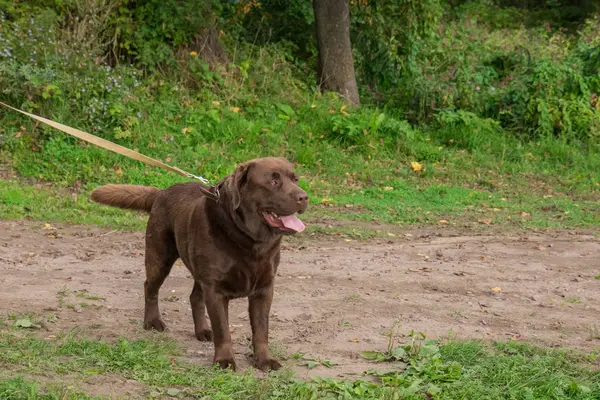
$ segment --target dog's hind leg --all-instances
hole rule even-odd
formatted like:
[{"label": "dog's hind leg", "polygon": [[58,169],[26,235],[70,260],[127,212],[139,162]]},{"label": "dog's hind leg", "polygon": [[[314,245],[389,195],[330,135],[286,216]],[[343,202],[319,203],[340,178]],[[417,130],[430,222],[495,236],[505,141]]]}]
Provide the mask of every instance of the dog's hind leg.
[{"label": "dog's hind leg", "polygon": [[159,290],[164,281],[171,271],[173,265],[179,256],[176,247],[174,236],[172,232],[165,229],[162,224],[155,222],[151,215],[148,225],[146,235],[146,252],[145,256],[146,276],[146,280],[144,284],[145,302],[144,329],[148,330],[153,329],[160,331],[164,331],[166,327],[160,316],[158,304],[158,298]]},{"label": "dog's hind leg", "polygon": [[190,303],[191,305],[196,337],[199,341],[211,341],[213,336],[207,321],[206,315],[205,304],[201,287],[198,282],[194,282],[193,290],[190,296]]}]

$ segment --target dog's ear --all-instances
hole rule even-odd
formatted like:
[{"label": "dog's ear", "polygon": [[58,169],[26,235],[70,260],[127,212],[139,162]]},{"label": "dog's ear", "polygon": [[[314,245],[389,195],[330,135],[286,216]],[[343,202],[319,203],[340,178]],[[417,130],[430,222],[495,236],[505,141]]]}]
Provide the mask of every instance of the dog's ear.
[{"label": "dog's ear", "polygon": [[249,163],[243,163],[238,165],[234,172],[228,177],[226,184],[227,192],[230,199],[232,208],[234,211],[238,209],[240,205],[241,201],[241,190],[242,186],[246,183],[248,174],[251,164]]}]

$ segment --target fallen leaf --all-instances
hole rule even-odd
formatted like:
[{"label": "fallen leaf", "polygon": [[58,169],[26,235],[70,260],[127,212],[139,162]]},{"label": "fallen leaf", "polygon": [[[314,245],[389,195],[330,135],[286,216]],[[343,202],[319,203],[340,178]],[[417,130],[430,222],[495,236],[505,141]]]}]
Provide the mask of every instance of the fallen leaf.
[{"label": "fallen leaf", "polygon": [[446,224],[448,224],[448,221],[443,219],[441,220],[440,220],[437,222],[441,225]]},{"label": "fallen leaf", "polygon": [[212,105],[217,107],[220,106],[220,102],[218,101],[214,101],[213,100]]},{"label": "fallen leaf", "polygon": [[389,186],[385,187],[384,186],[383,191],[390,191],[394,190],[394,188]]},{"label": "fallen leaf", "polygon": [[419,162],[411,162],[411,167],[414,172],[417,172],[422,171],[423,167]]},{"label": "fallen leaf", "polygon": [[493,291],[496,292],[500,292],[503,290],[499,287],[495,287],[490,289]]},{"label": "fallen leaf", "polygon": [[358,339],[352,339],[351,342],[355,343],[359,343],[361,341]]},{"label": "fallen leaf", "polygon": [[192,51],[188,54],[191,54],[189,55],[193,57],[197,56],[197,52],[193,51]]},{"label": "fallen leaf", "polygon": [[520,215],[524,217],[530,216],[532,214],[525,212],[521,211],[523,212],[520,212]]},{"label": "fallen leaf", "polygon": [[177,396],[180,392],[180,390],[175,388],[171,388],[166,391],[166,393],[167,395],[173,397]]},{"label": "fallen leaf", "polygon": [[322,204],[326,204],[330,203],[330,199],[324,198],[322,198],[321,201]]},{"label": "fallen leaf", "polygon": [[480,256],[480,260],[482,260],[482,261],[487,263],[488,261],[486,257],[484,256]]},{"label": "fallen leaf", "polygon": [[47,223],[45,223],[43,229],[46,230],[51,230],[55,229],[51,224]]},{"label": "fallen leaf", "polygon": [[16,321],[14,325],[15,327],[29,329],[27,328],[39,329],[40,327],[41,326],[34,323],[28,318],[24,318]]},{"label": "fallen leaf", "polygon": [[409,269],[410,272],[417,272],[419,273],[432,272],[432,269],[428,267],[418,267],[420,268],[413,269]]},{"label": "fallen leaf", "polygon": [[123,172],[121,168],[119,168],[115,171],[115,175],[120,176],[124,175],[123,174]]},{"label": "fallen leaf", "polygon": [[240,108],[238,107],[232,107],[231,110],[232,111],[235,113],[239,113],[240,112]]},{"label": "fallen leaf", "polygon": [[489,225],[492,223],[492,219],[490,218],[485,218],[481,219],[478,219],[478,222],[482,224]]}]

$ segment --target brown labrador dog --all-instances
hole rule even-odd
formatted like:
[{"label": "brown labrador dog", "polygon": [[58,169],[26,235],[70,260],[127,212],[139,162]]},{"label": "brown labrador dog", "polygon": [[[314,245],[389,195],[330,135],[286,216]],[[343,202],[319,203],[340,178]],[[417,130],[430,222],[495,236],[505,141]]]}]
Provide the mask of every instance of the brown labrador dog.
[{"label": "brown labrador dog", "polygon": [[[283,158],[260,158],[240,164],[235,171],[216,186],[220,195],[217,200],[206,196],[201,192],[199,182],[177,184],[163,191],[153,187],[130,185],[105,185],[94,190],[90,196],[94,201],[121,208],[143,210],[150,213],[146,234],[145,264],[146,268],[144,329],[165,330],[165,325],[161,319],[158,304],[159,290],[176,260],[180,257],[195,279],[190,299],[197,340],[204,341],[213,340],[215,348],[214,362],[223,368],[229,367],[236,370],[228,319],[228,304],[232,298],[249,297],[249,313],[252,332],[253,355],[255,366],[262,370],[281,368],[281,364],[270,356],[268,344],[268,323],[274,288],[274,280],[280,260],[280,246],[282,235],[304,231],[304,225],[295,214],[305,212],[308,205],[308,194],[297,185],[298,179],[291,164]],[[212,328],[206,323],[205,306],[208,312]]]}]

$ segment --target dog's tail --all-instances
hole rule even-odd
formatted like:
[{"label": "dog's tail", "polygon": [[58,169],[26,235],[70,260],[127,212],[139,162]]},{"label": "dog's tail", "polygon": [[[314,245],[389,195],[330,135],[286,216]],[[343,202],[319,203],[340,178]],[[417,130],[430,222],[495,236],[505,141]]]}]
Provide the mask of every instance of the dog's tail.
[{"label": "dog's tail", "polygon": [[96,188],[91,194],[91,199],[96,202],[121,208],[139,210],[150,212],[153,204],[160,190],[156,187],[132,185],[124,185],[110,184]]}]

